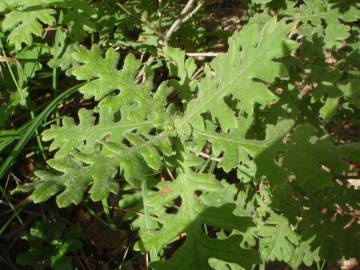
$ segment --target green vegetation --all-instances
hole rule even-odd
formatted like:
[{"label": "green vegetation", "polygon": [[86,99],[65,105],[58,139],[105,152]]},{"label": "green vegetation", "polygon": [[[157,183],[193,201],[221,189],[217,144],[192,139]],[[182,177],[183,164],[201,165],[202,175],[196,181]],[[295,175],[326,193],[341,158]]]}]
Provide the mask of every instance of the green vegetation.
[{"label": "green vegetation", "polygon": [[0,189],[0,269],[96,269],[215,270],[329,268],[335,266],[341,259],[360,258],[360,195],[359,191],[360,169],[360,5],[358,1],[332,0],[230,0],[226,1],[134,0],[121,1],[97,0],[4,0],[0,2]]}]

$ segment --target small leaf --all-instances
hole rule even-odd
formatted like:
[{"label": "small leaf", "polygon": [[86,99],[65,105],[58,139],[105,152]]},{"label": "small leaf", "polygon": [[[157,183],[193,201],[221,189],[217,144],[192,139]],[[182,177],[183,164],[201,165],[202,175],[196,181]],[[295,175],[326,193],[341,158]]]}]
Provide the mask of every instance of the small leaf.
[{"label": "small leaf", "polygon": [[51,25],[55,22],[55,18],[52,16],[56,13],[55,10],[47,8],[40,8],[36,9],[31,9],[15,10],[5,15],[5,17],[2,23],[2,28],[4,32],[11,31],[11,32],[8,36],[9,43],[15,46],[16,50],[21,50],[23,42],[24,43],[30,46],[33,42],[33,35],[41,37],[43,33],[43,27],[41,23]]}]

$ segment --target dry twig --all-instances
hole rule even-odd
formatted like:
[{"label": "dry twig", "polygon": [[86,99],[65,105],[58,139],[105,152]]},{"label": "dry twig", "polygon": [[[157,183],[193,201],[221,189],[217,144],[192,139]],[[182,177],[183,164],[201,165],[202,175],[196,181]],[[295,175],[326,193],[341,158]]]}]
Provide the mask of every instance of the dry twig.
[{"label": "dry twig", "polygon": [[187,56],[191,57],[200,58],[211,57],[215,57],[221,54],[222,53],[214,52],[196,52],[192,53],[186,53]]},{"label": "dry twig", "polygon": [[182,24],[189,20],[203,5],[203,2],[200,2],[190,13],[189,11],[193,5],[195,1],[196,0],[189,0],[180,14],[181,15],[179,19],[175,20],[174,22],[166,33],[164,39],[164,43],[166,44],[173,34],[178,30],[181,25]]}]

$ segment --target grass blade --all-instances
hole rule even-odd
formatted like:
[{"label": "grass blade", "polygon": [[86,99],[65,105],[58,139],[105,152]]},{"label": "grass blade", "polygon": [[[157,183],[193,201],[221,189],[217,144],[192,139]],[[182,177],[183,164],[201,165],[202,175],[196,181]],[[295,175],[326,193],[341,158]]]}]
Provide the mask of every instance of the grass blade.
[{"label": "grass blade", "polygon": [[39,115],[34,118],[30,126],[26,130],[22,136],[0,168],[0,179],[2,179],[17,157],[27,143],[33,135],[42,122],[42,121],[46,119],[51,112],[56,109],[59,103],[75,93],[84,83],[81,83],[65,91],[54,99]]},{"label": "grass blade", "polygon": [[31,125],[33,121],[31,120],[10,134],[6,135],[0,135],[0,140],[1,138],[0,145],[0,152],[6,147],[16,140],[20,138],[24,131]]}]

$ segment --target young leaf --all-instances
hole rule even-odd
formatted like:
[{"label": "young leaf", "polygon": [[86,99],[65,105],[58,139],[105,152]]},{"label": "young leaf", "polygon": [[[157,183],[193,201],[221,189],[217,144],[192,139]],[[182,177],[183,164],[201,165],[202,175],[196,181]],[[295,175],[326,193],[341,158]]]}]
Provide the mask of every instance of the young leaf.
[{"label": "young leaf", "polygon": [[311,1],[307,0],[300,6],[290,10],[289,15],[293,16],[294,19],[302,22],[305,24],[300,27],[300,31],[310,39],[314,35],[324,37],[325,49],[338,48],[342,46],[341,42],[349,37],[351,28],[350,26],[343,23],[344,22],[352,22],[358,20],[360,17],[360,10],[355,6],[351,6],[346,9],[346,4],[340,3],[333,3],[334,1],[325,0],[321,1]]},{"label": "young leaf", "polygon": [[294,246],[298,245],[299,242],[298,235],[291,230],[287,221],[286,218],[277,215],[273,215],[266,221],[266,225],[261,227],[258,233],[260,237],[259,243],[261,252],[264,257],[272,261],[278,260],[281,261],[289,261],[294,251]]},{"label": "young leaf", "polygon": [[128,135],[127,139],[132,143],[133,147],[129,147],[108,143],[104,145],[104,149],[100,152],[95,151],[91,153],[74,152],[66,157],[49,160],[48,163],[50,167],[56,170],[56,172],[46,171],[35,171],[36,178],[33,182],[23,185],[17,187],[13,192],[33,192],[32,198],[35,203],[39,203],[47,200],[56,194],[57,198],[56,201],[59,207],[67,207],[73,204],[78,204],[83,200],[83,196],[90,186],[89,194],[93,201],[99,201],[107,198],[110,192],[116,194],[119,189],[118,181],[114,178],[118,171],[122,171],[126,180],[133,185],[136,186],[150,175],[160,169],[161,165],[161,157],[155,145],[164,153],[170,155],[172,154],[170,146],[166,136],[150,139],[146,141],[134,135]]},{"label": "young leaf", "polygon": [[[153,118],[159,121],[170,121],[169,116],[165,112],[166,100],[171,91],[163,84],[159,87],[157,92],[153,94],[152,76],[149,76],[148,80],[141,84],[136,83],[136,79],[141,63],[132,54],[128,54],[125,59],[122,71],[117,70],[119,55],[112,49],[108,49],[103,59],[99,48],[95,46],[90,50],[81,47],[73,56],[82,65],[76,66],[72,69],[72,74],[79,80],[91,80],[80,89],[80,91],[86,99],[94,97],[97,101],[103,99],[98,106],[103,107],[107,107],[111,109],[113,113],[117,112],[121,107],[132,105],[132,112],[127,115],[133,120],[141,120]],[[109,95],[116,90],[121,90],[117,95]]]},{"label": "young leaf", "polygon": [[8,39],[9,44],[14,45],[16,50],[21,50],[23,42],[24,43],[30,46],[33,42],[33,35],[41,37],[43,33],[43,28],[42,23],[48,25],[53,25],[55,21],[54,14],[57,12],[53,9],[49,8],[38,7],[34,8],[34,7],[29,8],[25,5],[22,9],[14,10],[6,14],[4,19],[1,24],[3,32],[10,32],[7,39]]},{"label": "young leaf", "polygon": [[271,145],[282,139],[290,130],[293,124],[291,120],[288,121],[283,121],[274,126],[269,126],[266,133],[267,134],[265,140],[251,140],[245,138],[247,130],[245,121],[239,121],[241,126],[227,134],[217,133],[209,129],[205,131],[203,131],[196,129],[193,130],[194,135],[200,147],[203,148],[205,141],[212,143],[212,151],[214,156],[223,155],[223,161],[219,162],[218,166],[222,168],[227,172],[238,166],[242,162],[246,162],[249,156],[255,159],[261,152],[271,147]]},{"label": "young leaf", "polygon": [[264,82],[269,83],[273,82],[276,77],[281,77],[286,73],[281,63],[275,61],[276,58],[280,58],[287,55],[296,48],[297,44],[287,39],[287,36],[293,25],[287,24],[283,21],[278,22],[276,18],[272,18],[264,25],[254,23],[246,26],[240,31],[234,34],[229,41],[229,48],[228,52],[215,58],[211,63],[206,73],[206,78],[201,81],[199,85],[199,92],[197,97],[189,102],[187,109],[183,117],[177,121],[176,125],[179,131],[189,124],[194,128],[204,130],[202,114],[207,112],[211,113],[212,119],[218,121],[223,131],[236,128],[238,124],[235,113],[226,103],[224,99],[227,97],[231,97],[239,101],[239,108],[244,112],[252,116],[255,103],[265,105],[276,99],[275,95],[270,92]]},{"label": "young leaf", "polygon": [[[187,269],[191,268],[202,269],[211,269],[208,260],[211,258],[216,258],[224,261],[238,264],[246,268],[257,262],[258,258],[255,250],[240,249],[241,238],[238,234],[222,240],[218,239],[210,239],[201,229],[204,224],[210,226],[230,231],[234,230],[245,231],[247,227],[252,225],[251,220],[247,217],[241,217],[233,215],[234,205],[226,204],[216,207],[202,204],[200,198],[196,195],[196,191],[200,191],[204,194],[210,193],[222,188],[222,184],[213,177],[205,174],[196,174],[188,170],[186,172],[179,175],[175,181],[171,182],[162,182],[157,185],[159,192],[149,192],[145,202],[149,214],[156,216],[161,224],[160,229],[153,226],[146,228],[141,228],[140,235],[144,247],[148,250],[159,250],[165,247],[173,241],[179,235],[186,233],[186,238],[185,242],[168,261],[162,262],[157,262],[153,264],[154,269]],[[177,213],[172,214],[166,212],[166,206],[172,207],[174,199],[181,198],[181,204],[178,208]]]},{"label": "young leaf", "polygon": [[62,120],[62,126],[60,127],[54,125],[49,129],[43,132],[42,136],[44,141],[52,141],[49,150],[52,151],[58,148],[60,149],[56,153],[56,157],[60,158],[64,157],[76,149],[90,153],[94,151],[99,143],[104,140],[115,143],[122,143],[126,136],[126,134],[136,131],[143,134],[148,134],[152,128],[154,124],[152,121],[130,121],[126,119],[125,113],[120,121],[114,122],[114,114],[106,108],[100,111],[99,121],[96,125],[96,118],[91,110],[79,109],[79,125],[75,124],[73,119],[69,117],[64,117]]}]

